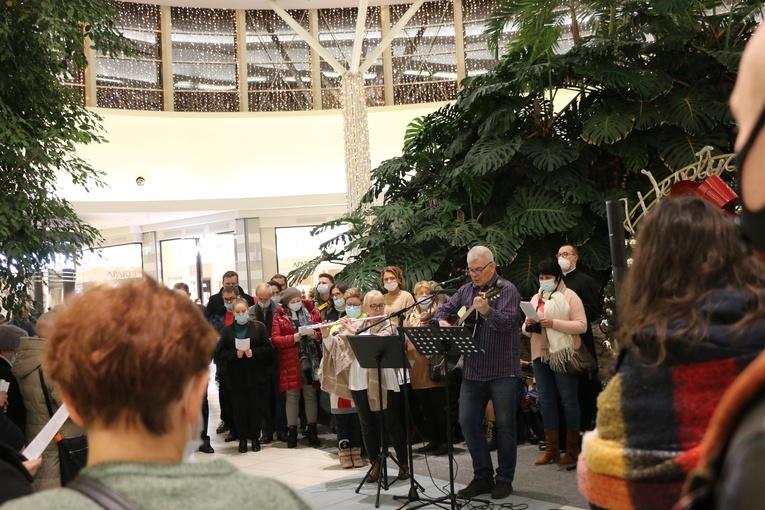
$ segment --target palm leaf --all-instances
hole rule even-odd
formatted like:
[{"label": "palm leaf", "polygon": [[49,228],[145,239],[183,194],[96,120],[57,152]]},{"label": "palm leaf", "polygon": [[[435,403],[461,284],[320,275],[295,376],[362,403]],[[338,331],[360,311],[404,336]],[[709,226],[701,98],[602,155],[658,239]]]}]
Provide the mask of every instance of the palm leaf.
[{"label": "palm leaf", "polygon": [[312,276],[320,264],[327,260],[323,254],[309,261],[297,268],[291,271],[287,275],[287,280],[290,286],[296,285]]},{"label": "palm leaf", "polygon": [[371,250],[366,252],[345,267],[336,275],[336,279],[347,283],[352,287],[358,288],[365,292],[379,288],[380,270],[387,265],[382,252],[378,250]]}]

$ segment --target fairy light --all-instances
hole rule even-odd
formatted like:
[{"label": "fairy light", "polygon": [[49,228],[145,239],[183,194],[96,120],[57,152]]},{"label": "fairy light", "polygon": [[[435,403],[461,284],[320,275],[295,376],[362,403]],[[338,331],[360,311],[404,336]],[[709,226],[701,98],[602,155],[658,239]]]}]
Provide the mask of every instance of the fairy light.
[{"label": "fairy light", "polygon": [[[319,9],[319,39],[321,43],[340,63],[349,68],[355,36],[357,9],[352,8]],[[342,81],[342,76],[330,67],[326,62],[322,61],[321,65],[322,99],[322,108],[327,109],[334,109],[341,108],[342,101],[341,97]],[[366,104],[370,106],[384,106],[384,92],[383,63],[381,57],[364,73],[363,80],[366,97]],[[372,50],[381,40],[381,19],[379,7],[369,7],[367,11],[362,50],[362,57]]]},{"label": "fairy light", "polygon": [[231,112],[239,110],[238,76],[237,72],[235,10],[172,7],[171,15],[173,55],[174,109],[178,111],[196,111]]},{"label": "fairy light", "polygon": [[342,88],[343,124],[345,155],[346,185],[346,199],[349,212],[353,211],[360,203],[362,197],[371,185],[371,168],[368,120],[367,94],[364,77],[359,73],[346,72],[342,80]]},{"label": "fairy light", "polygon": [[[312,75],[310,46],[297,35],[275,12],[268,10],[251,10],[246,12],[247,67],[249,106],[250,111],[296,111],[313,109]],[[307,30],[309,30],[309,10],[292,10],[288,12]]]},{"label": "fairy light", "polygon": [[[483,33],[486,22],[499,5],[498,0],[463,0],[463,21],[465,36],[465,50],[467,75],[472,76],[484,73],[496,63],[493,56],[487,47],[487,38]],[[508,28],[507,27],[500,43],[500,56],[504,53],[503,49],[509,40]]]},{"label": "fairy light", "polygon": [[140,110],[161,110],[163,106],[160,36],[160,7],[155,5],[118,2],[120,17],[118,24],[124,36],[132,41],[138,54],[137,58],[119,56],[111,58],[99,53],[96,59],[96,85],[97,105],[101,107]]}]

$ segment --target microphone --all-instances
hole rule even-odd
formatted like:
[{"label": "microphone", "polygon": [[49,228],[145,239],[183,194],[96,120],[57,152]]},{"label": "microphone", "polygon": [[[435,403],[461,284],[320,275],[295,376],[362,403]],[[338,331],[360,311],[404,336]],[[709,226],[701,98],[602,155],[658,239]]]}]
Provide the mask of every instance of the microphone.
[{"label": "microphone", "polygon": [[453,284],[457,284],[462,282],[462,281],[468,277],[467,271],[465,271],[465,273],[457,277],[441,282],[437,284],[442,287],[447,287]]}]

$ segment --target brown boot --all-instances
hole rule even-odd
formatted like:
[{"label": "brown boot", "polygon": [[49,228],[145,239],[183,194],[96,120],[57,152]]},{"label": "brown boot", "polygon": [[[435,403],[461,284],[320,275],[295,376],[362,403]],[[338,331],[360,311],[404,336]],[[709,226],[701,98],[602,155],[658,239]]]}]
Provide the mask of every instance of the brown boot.
[{"label": "brown boot", "polygon": [[365,466],[364,465],[363,460],[361,456],[361,448],[352,448],[351,451],[353,467],[356,468]]},{"label": "brown boot", "polygon": [[554,430],[545,430],[546,445],[545,452],[535,463],[535,465],[543,465],[558,462],[560,461],[560,451],[559,446],[558,429]]},{"label": "brown boot", "polygon": [[580,449],[579,445],[580,437],[579,431],[571,431],[567,430],[566,439],[566,451],[564,456],[559,463],[560,466],[572,465],[576,464]]},{"label": "brown boot", "polygon": [[347,448],[338,450],[339,459],[342,469],[349,469],[354,467],[352,456],[352,452],[350,448]]},{"label": "brown boot", "polygon": [[373,465],[372,469],[366,477],[365,482],[368,483],[376,483],[380,475],[381,464],[381,460],[378,456],[378,460],[372,461]]}]

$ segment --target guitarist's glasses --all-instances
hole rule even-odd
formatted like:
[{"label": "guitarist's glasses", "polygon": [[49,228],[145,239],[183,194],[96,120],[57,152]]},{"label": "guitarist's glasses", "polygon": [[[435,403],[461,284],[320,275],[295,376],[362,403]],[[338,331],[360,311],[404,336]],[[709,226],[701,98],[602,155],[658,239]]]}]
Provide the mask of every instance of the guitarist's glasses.
[{"label": "guitarist's glasses", "polygon": [[470,275],[474,275],[477,276],[481,274],[489,265],[493,263],[494,262],[490,262],[484,266],[480,268],[473,269],[468,267],[467,270],[468,271]]}]

